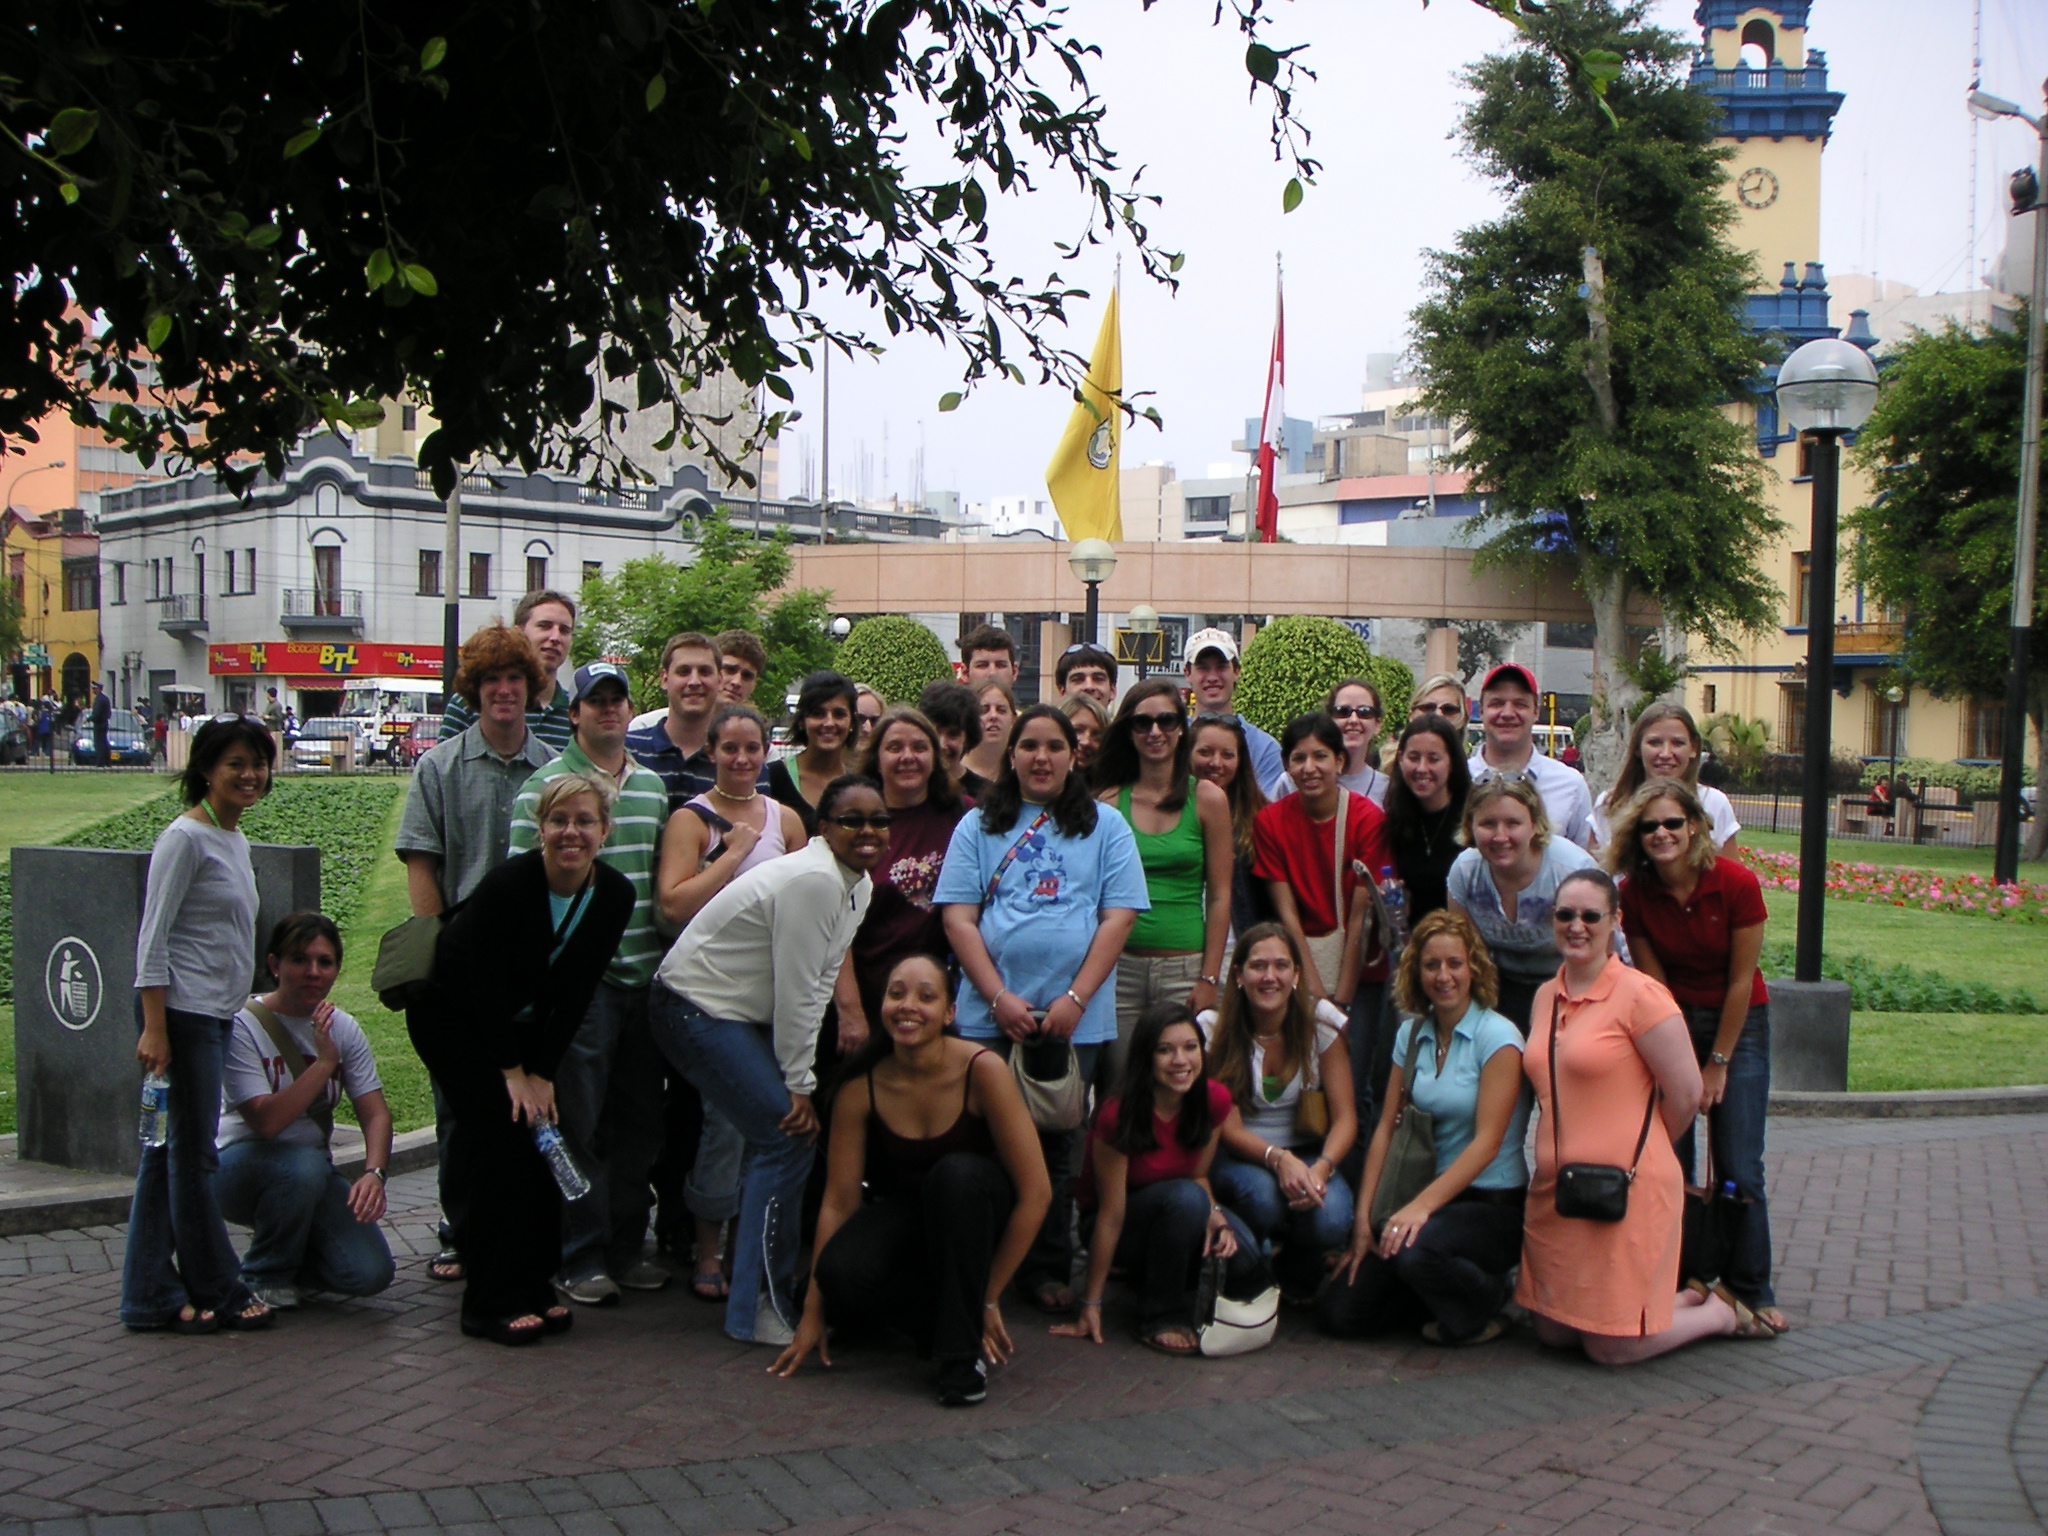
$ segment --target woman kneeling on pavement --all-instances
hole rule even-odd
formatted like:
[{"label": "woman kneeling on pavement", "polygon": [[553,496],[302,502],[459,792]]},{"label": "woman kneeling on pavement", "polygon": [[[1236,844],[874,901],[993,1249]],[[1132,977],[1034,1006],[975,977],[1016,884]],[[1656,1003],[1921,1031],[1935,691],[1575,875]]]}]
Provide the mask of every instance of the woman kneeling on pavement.
[{"label": "woman kneeling on pavement", "polygon": [[[214,1189],[225,1219],[253,1229],[241,1266],[243,1280],[260,1300],[276,1310],[298,1307],[303,1289],[360,1297],[382,1292],[394,1276],[393,1258],[380,1228],[393,1127],[369,1045],[357,1021],[328,1000],[342,964],[342,940],[334,921],[317,912],[299,912],[277,923],[265,954],[277,986],[237,1011],[228,1040],[222,1078],[224,1104]],[[366,1171],[352,1183],[335,1170],[330,1152],[334,1110],[346,1091],[363,1134]]]},{"label": "woman kneeling on pavement", "polygon": [[552,1078],[634,913],[632,881],[597,858],[610,830],[610,784],[567,772],[549,782],[534,806],[541,846],[495,867],[444,926],[437,943],[433,976],[426,996],[407,1013],[413,1046],[454,1103],[455,1123],[446,1154],[448,1183],[465,1194],[454,1238],[467,1268],[460,1327],[464,1333],[518,1346],[571,1327],[569,1309],[555,1303],[552,1279],[561,1264],[561,1192],[534,1138],[556,1119]]},{"label": "woman kneeling on pavement", "polygon": [[[1506,1330],[1501,1314],[1520,1252],[1528,1171],[1523,1150],[1530,1107],[1522,1070],[1522,1037],[1512,1022],[1492,1009],[1499,983],[1477,928],[1461,913],[1439,910],[1421,920],[1403,952],[1396,983],[1398,1007],[1410,1016],[1396,1034],[1386,1103],[1366,1159],[1350,1249],[1318,1305],[1318,1321],[1327,1333],[1355,1337],[1420,1322],[1430,1342],[1454,1345],[1486,1343]],[[1371,1217],[1381,1185],[1402,1175],[1387,1162],[1396,1131],[1411,1110],[1429,1115],[1433,1131],[1434,1171],[1410,1175],[1423,1183],[1390,1197],[1403,1201],[1376,1227]]]},{"label": "woman kneeling on pavement", "polygon": [[1224,1259],[1223,1293],[1235,1299],[1253,1299],[1270,1285],[1268,1270],[1243,1222],[1216,1203],[1209,1177],[1224,1124],[1235,1115],[1228,1090],[1206,1075],[1201,1037],[1184,1003],[1162,1001],[1141,1012],[1128,1043],[1125,1075],[1118,1095],[1102,1102],[1089,1137],[1093,1191],[1083,1184],[1082,1205],[1097,1205],[1081,1318],[1051,1327],[1055,1335],[1103,1342],[1101,1306],[1113,1261],[1139,1289],[1138,1333],[1141,1342],[1164,1353],[1190,1356],[1200,1352],[1189,1300],[1205,1259]]},{"label": "woman kneeling on pavement", "polygon": [[928,954],[902,958],[888,975],[879,1012],[880,1029],[852,1062],[833,1104],[826,1191],[818,1222],[812,1281],[796,1336],[773,1368],[782,1377],[793,1375],[814,1347],[829,1367],[828,1327],[842,1336],[897,1327],[914,1336],[921,1356],[937,1359],[941,1403],[965,1407],[985,1399],[988,1367],[1006,1362],[1014,1348],[1001,1314],[1000,1297],[1033,1241],[1050,1203],[1050,1186],[1037,1135],[1009,1069],[996,1053],[952,1034],[954,1014],[945,968]]}]

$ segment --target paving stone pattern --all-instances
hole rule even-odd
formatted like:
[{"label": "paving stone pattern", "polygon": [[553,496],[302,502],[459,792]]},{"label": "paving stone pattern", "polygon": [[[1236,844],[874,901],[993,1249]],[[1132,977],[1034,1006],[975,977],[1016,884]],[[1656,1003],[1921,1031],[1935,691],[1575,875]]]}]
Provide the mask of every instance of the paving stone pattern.
[{"label": "paving stone pattern", "polygon": [[712,1309],[678,1289],[580,1318],[571,1338],[512,1353],[458,1337],[453,1292],[422,1277],[433,1242],[430,1174],[393,1180],[393,1245],[403,1251],[398,1284],[374,1301],[311,1306],[264,1335],[128,1336],[113,1323],[121,1231],[111,1228],[0,1242],[0,1536],[254,1536],[412,1530],[597,1533],[764,1531],[974,1533],[1632,1531],[2039,1532],[2048,1495],[2048,1299],[2048,1117],[2009,1117],[1986,1135],[1980,1122],[1774,1122],[1773,1189],[1782,1303],[1801,1328],[1773,1344],[1711,1344],[1629,1371],[1604,1371],[1517,1338],[1483,1350],[1443,1353],[1409,1338],[1333,1345],[1290,1314],[1274,1349],[1237,1361],[1181,1362],[1137,1349],[1123,1326],[1103,1348],[1048,1338],[1030,1313],[1011,1311],[1022,1353],[972,1413],[938,1409],[925,1371],[903,1353],[853,1349],[789,1384],[765,1377],[769,1352],[725,1341]]}]

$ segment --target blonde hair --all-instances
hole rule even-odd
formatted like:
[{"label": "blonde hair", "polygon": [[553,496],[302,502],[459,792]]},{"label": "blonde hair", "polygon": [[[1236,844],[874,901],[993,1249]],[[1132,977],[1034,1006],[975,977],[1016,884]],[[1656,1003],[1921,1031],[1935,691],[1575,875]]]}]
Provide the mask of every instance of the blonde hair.
[{"label": "blonde hair", "polygon": [[1465,949],[1472,977],[1471,998],[1483,1008],[1492,1009],[1498,1001],[1498,973],[1476,925],[1463,913],[1447,907],[1428,914],[1416,926],[1402,952],[1395,981],[1396,1003],[1402,1012],[1419,1016],[1429,1011],[1430,1005],[1421,985],[1420,963],[1423,950],[1434,937],[1449,937],[1458,940]]},{"label": "blonde hair", "polygon": [[1642,850],[1638,829],[1651,803],[1665,798],[1677,804],[1689,822],[1690,838],[1684,863],[1694,873],[1710,870],[1718,856],[1709,819],[1694,788],[1679,780],[1653,777],[1632,794],[1611,822],[1611,840],[1604,851],[1607,870],[1618,877],[1631,878],[1652,873],[1653,863]]},{"label": "blonde hair", "polygon": [[567,800],[586,795],[597,801],[602,821],[609,823],[617,791],[613,785],[603,780],[578,772],[563,772],[545,783],[537,797],[534,810],[535,826],[543,824],[556,806]]},{"label": "blonde hair", "polygon": [[1107,734],[1111,717],[1100,701],[1087,694],[1073,694],[1058,702],[1056,706],[1071,722],[1078,713],[1087,712],[1094,714],[1098,729],[1098,740]]},{"label": "blonde hair", "polygon": [[1469,696],[1462,680],[1457,674],[1445,672],[1432,675],[1417,686],[1411,696],[1411,705],[1434,691],[1447,688],[1457,693],[1460,699],[1469,705]]},{"label": "blonde hair", "polygon": [[1474,826],[1477,816],[1486,805],[1503,798],[1514,799],[1528,811],[1533,823],[1531,847],[1538,852],[1548,845],[1552,833],[1543,799],[1533,784],[1528,779],[1491,777],[1475,784],[1469,793],[1461,822],[1461,836],[1466,847],[1477,847]]}]

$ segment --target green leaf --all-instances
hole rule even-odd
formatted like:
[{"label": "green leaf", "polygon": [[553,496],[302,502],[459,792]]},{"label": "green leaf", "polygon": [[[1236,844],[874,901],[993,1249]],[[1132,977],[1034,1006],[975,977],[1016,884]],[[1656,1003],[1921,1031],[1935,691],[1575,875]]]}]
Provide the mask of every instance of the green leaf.
[{"label": "green leaf", "polygon": [[447,55],[448,47],[446,37],[436,36],[428,40],[422,49],[420,57],[420,67],[423,72],[430,72],[438,68]]},{"label": "green leaf", "polygon": [[404,284],[413,291],[427,297],[434,297],[438,292],[438,283],[431,271],[420,264],[407,263],[401,268]]},{"label": "green leaf", "polygon": [[957,391],[943,394],[938,403],[938,409],[942,412],[952,412],[959,407],[963,399],[962,393]]},{"label": "green leaf", "polygon": [[960,196],[960,190],[957,184],[947,184],[938,188],[933,198],[931,210],[934,223],[942,223],[950,221],[958,211]]},{"label": "green leaf", "polygon": [[1582,56],[1581,63],[1592,87],[1597,92],[1603,92],[1606,84],[1620,77],[1624,62],[1620,53],[1607,49],[1587,50]]},{"label": "green leaf", "polygon": [[984,222],[986,213],[986,198],[983,190],[976,181],[969,179],[961,189],[962,206],[968,218],[976,224]]},{"label": "green leaf", "polygon": [[274,223],[267,223],[249,231],[245,238],[247,244],[258,249],[265,249],[277,243],[283,234],[281,227]]},{"label": "green leaf", "polygon": [[251,225],[247,216],[237,211],[231,211],[220,220],[219,229],[230,238],[240,238],[246,235]]},{"label": "green leaf", "polygon": [[646,110],[651,113],[658,109],[665,99],[667,92],[665,75],[659,73],[650,79],[645,89],[644,97]]},{"label": "green leaf", "polygon": [[1186,259],[1184,253],[1177,253],[1171,256],[1168,265],[1169,274],[1178,273],[1183,267]]},{"label": "green leaf", "polygon": [[1249,74],[1257,81],[1271,86],[1277,78],[1282,57],[1276,51],[1262,44],[1255,42],[1248,46],[1245,58],[1245,66]]},{"label": "green leaf", "polygon": [[287,159],[296,158],[314,145],[322,135],[322,128],[316,125],[305,130],[289,139],[283,148],[283,157]]},{"label": "green leaf", "polygon": [[794,127],[786,127],[785,131],[801,159],[808,162],[814,157],[808,136],[802,131]]},{"label": "green leaf", "polygon": [[78,186],[69,179],[60,184],[58,191],[63,201],[68,205],[76,204],[79,200],[80,194]]},{"label": "green leaf", "polygon": [[73,107],[60,110],[52,120],[45,137],[48,152],[54,157],[68,156],[83,148],[94,136],[100,121],[98,112],[87,109]]},{"label": "green leaf", "polygon": [[372,252],[365,264],[365,273],[371,290],[375,291],[391,281],[394,274],[394,262],[388,249],[381,248]]},{"label": "green leaf", "polygon": [[1303,184],[1299,178],[1291,178],[1283,191],[1283,213],[1290,213],[1300,206],[1305,196]]},{"label": "green leaf", "polygon": [[768,374],[763,381],[771,393],[786,401],[794,401],[794,394],[792,388],[780,374]]},{"label": "green leaf", "polygon": [[341,419],[351,426],[366,430],[382,423],[386,414],[384,406],[376,399],[361,399],[348,404],[339,412]]},{"label": "green leaf", "polygon": [[151,352],[160,352],[172,332],[174,324],[173,317],[167,313],[159,313],[150,320],[146,335],[146,345]]}]

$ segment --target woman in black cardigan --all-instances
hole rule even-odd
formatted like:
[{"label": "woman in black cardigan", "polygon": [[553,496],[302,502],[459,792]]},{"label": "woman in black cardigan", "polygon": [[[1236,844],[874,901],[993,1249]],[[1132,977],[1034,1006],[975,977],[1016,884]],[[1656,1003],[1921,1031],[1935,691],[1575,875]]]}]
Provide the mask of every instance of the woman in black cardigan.
[{"label": "woman in black cardigan", "polygon": [[535,1129],[556,1119],[552,1079],[631,918],[636,900],[630,880],[597,858],[610,831],[611,786],[577,773],[563,773],[546,783],[535,806],[541,847],[497,866],[448,920],[438,940],[431,990],[407,1015],[412,1043],[453,1102],[455,1127],[445,1152],[444,1180],[467,1195],[453,1240],[468,1266],[461,1321],[462,1332],[516,1345],[567,1330],[573,1319],[555,1300],[550,1280],[560,1265],[561,1198],[553,1177],[534,1142]]}]

